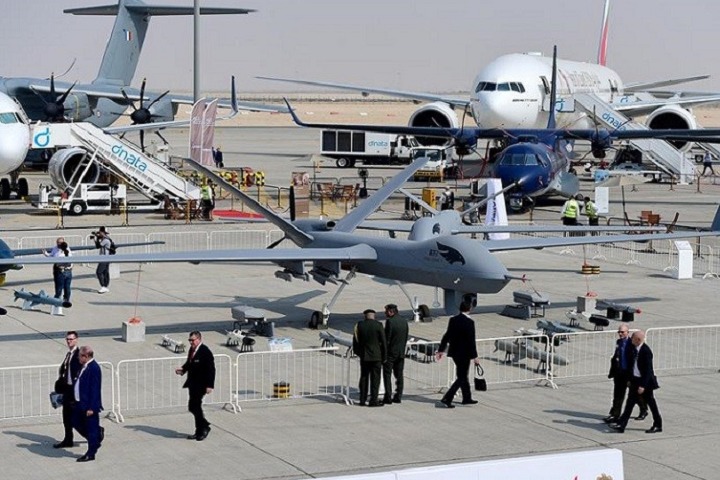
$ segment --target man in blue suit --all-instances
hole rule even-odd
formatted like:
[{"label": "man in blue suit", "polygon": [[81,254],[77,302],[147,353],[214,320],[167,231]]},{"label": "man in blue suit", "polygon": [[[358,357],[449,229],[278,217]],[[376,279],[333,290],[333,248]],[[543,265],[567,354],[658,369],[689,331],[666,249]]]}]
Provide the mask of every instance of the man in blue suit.
[{"label": "man in blue suit", "polygon": [[104,438],[104,428],[99,425],[99,414],[103,409],[101,396],[102,384],[102,375],[101,368],[94,359],[94,352],[90,346],[81,346],[79,356],[82,367],[74,386],[75,403],[73,413],[73,427],[88,441],[88,450],[83,456],[77,459],[78,462],[86,462],[95,460],[96,454]]}]

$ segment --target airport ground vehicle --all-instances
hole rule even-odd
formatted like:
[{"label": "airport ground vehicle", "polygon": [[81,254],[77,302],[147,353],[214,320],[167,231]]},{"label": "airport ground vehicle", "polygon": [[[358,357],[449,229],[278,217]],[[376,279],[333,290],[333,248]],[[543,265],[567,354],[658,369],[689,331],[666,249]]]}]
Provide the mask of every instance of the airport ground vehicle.
[{"label": "airport ground vehicle", "polygon": [[142,209],[155,210],[161,207],[159,203],[137,204],[129,205],[127,199],[127,186],[123,184],[89,183],[80,183],[76,189],[69,189],[62,194],[50,197],[50,192],[55,188],[48,185],[40,185],[39,200],[35,206],[40,209],[56,209],[60,206],[71,215],[81,215],[87,212],[99,211],[104,212],[119,211],[121,207],[135,210]]},{"label": "airport ground vehicle", "polygon": [[413,157],[412,149],[419,145],[414,138],[402,135],[341,130],[321,130],[321,155],[335,159],[337,168],[349,168],[355,166],[356,162],[361,162],[366,165],[409,164]]}]

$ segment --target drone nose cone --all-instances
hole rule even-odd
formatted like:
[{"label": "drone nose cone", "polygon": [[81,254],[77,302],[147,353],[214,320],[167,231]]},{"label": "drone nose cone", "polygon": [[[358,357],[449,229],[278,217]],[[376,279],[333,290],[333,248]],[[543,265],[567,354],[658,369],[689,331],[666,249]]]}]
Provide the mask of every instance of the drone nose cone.
[{"label": "drone nose cone", "polygon": [[29,146],[29,130],[27,125],[22,124],[4,125],[0,124],[0,173],[3,174],[11,172],[21,166],[27,154]]}]

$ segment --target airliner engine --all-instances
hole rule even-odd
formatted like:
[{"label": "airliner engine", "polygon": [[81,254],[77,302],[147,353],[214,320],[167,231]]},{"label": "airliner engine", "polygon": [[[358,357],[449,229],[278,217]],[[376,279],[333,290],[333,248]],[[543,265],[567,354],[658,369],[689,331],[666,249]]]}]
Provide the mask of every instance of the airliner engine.
[{"label": "airliner engine", "polygon": [[[648,115],[645,124],[651,129],[673,129],[684,130],[697,128],[697,122],[692,112],[676,105],[669,105],[657,109]],[[681,141],[673,141],[672,144],[681,151],[686,152],[691,148],[692,143]]]},{"label": "airliner engine", "polygon": [[82,148],[76,147],[59,150],[52,156],[48,164],[48,172],[54,184],[59,191],[63,191],[76,182],[77,178],[82,175],[82,183],[97,183],[100,176],[100,169],[97,163],[91,162],[89,166],[90,157],[87,151]]},{"label": "airliner engine", "polygon": [[[460,121],[456,113],[447,103],[439,102],[434,102],[422,106],[422,107],[414,112],[409,119],[408,126],[416,127],[460,128]],[[452,140],[448,139],[425,137],[416,137],[416,139],[422,146],[442,146],[450,144]]]}]

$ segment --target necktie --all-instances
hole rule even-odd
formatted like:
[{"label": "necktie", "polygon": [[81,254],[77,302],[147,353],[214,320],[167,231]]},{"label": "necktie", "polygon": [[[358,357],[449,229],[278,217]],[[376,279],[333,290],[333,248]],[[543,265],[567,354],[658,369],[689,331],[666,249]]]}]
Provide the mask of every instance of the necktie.
[{"label": "necktie", "polygon": [[196,352],[196,348],[192,348],[189,353],[189,360],[191,360],[193,359]]},{"label": "necktie", "polygon": [[72,354],[72,351],[68,351],[65,358],[64,363],[63,361],[64,374],[66,381],[66,383],[70,384],[71,382],[69,365]]}]

